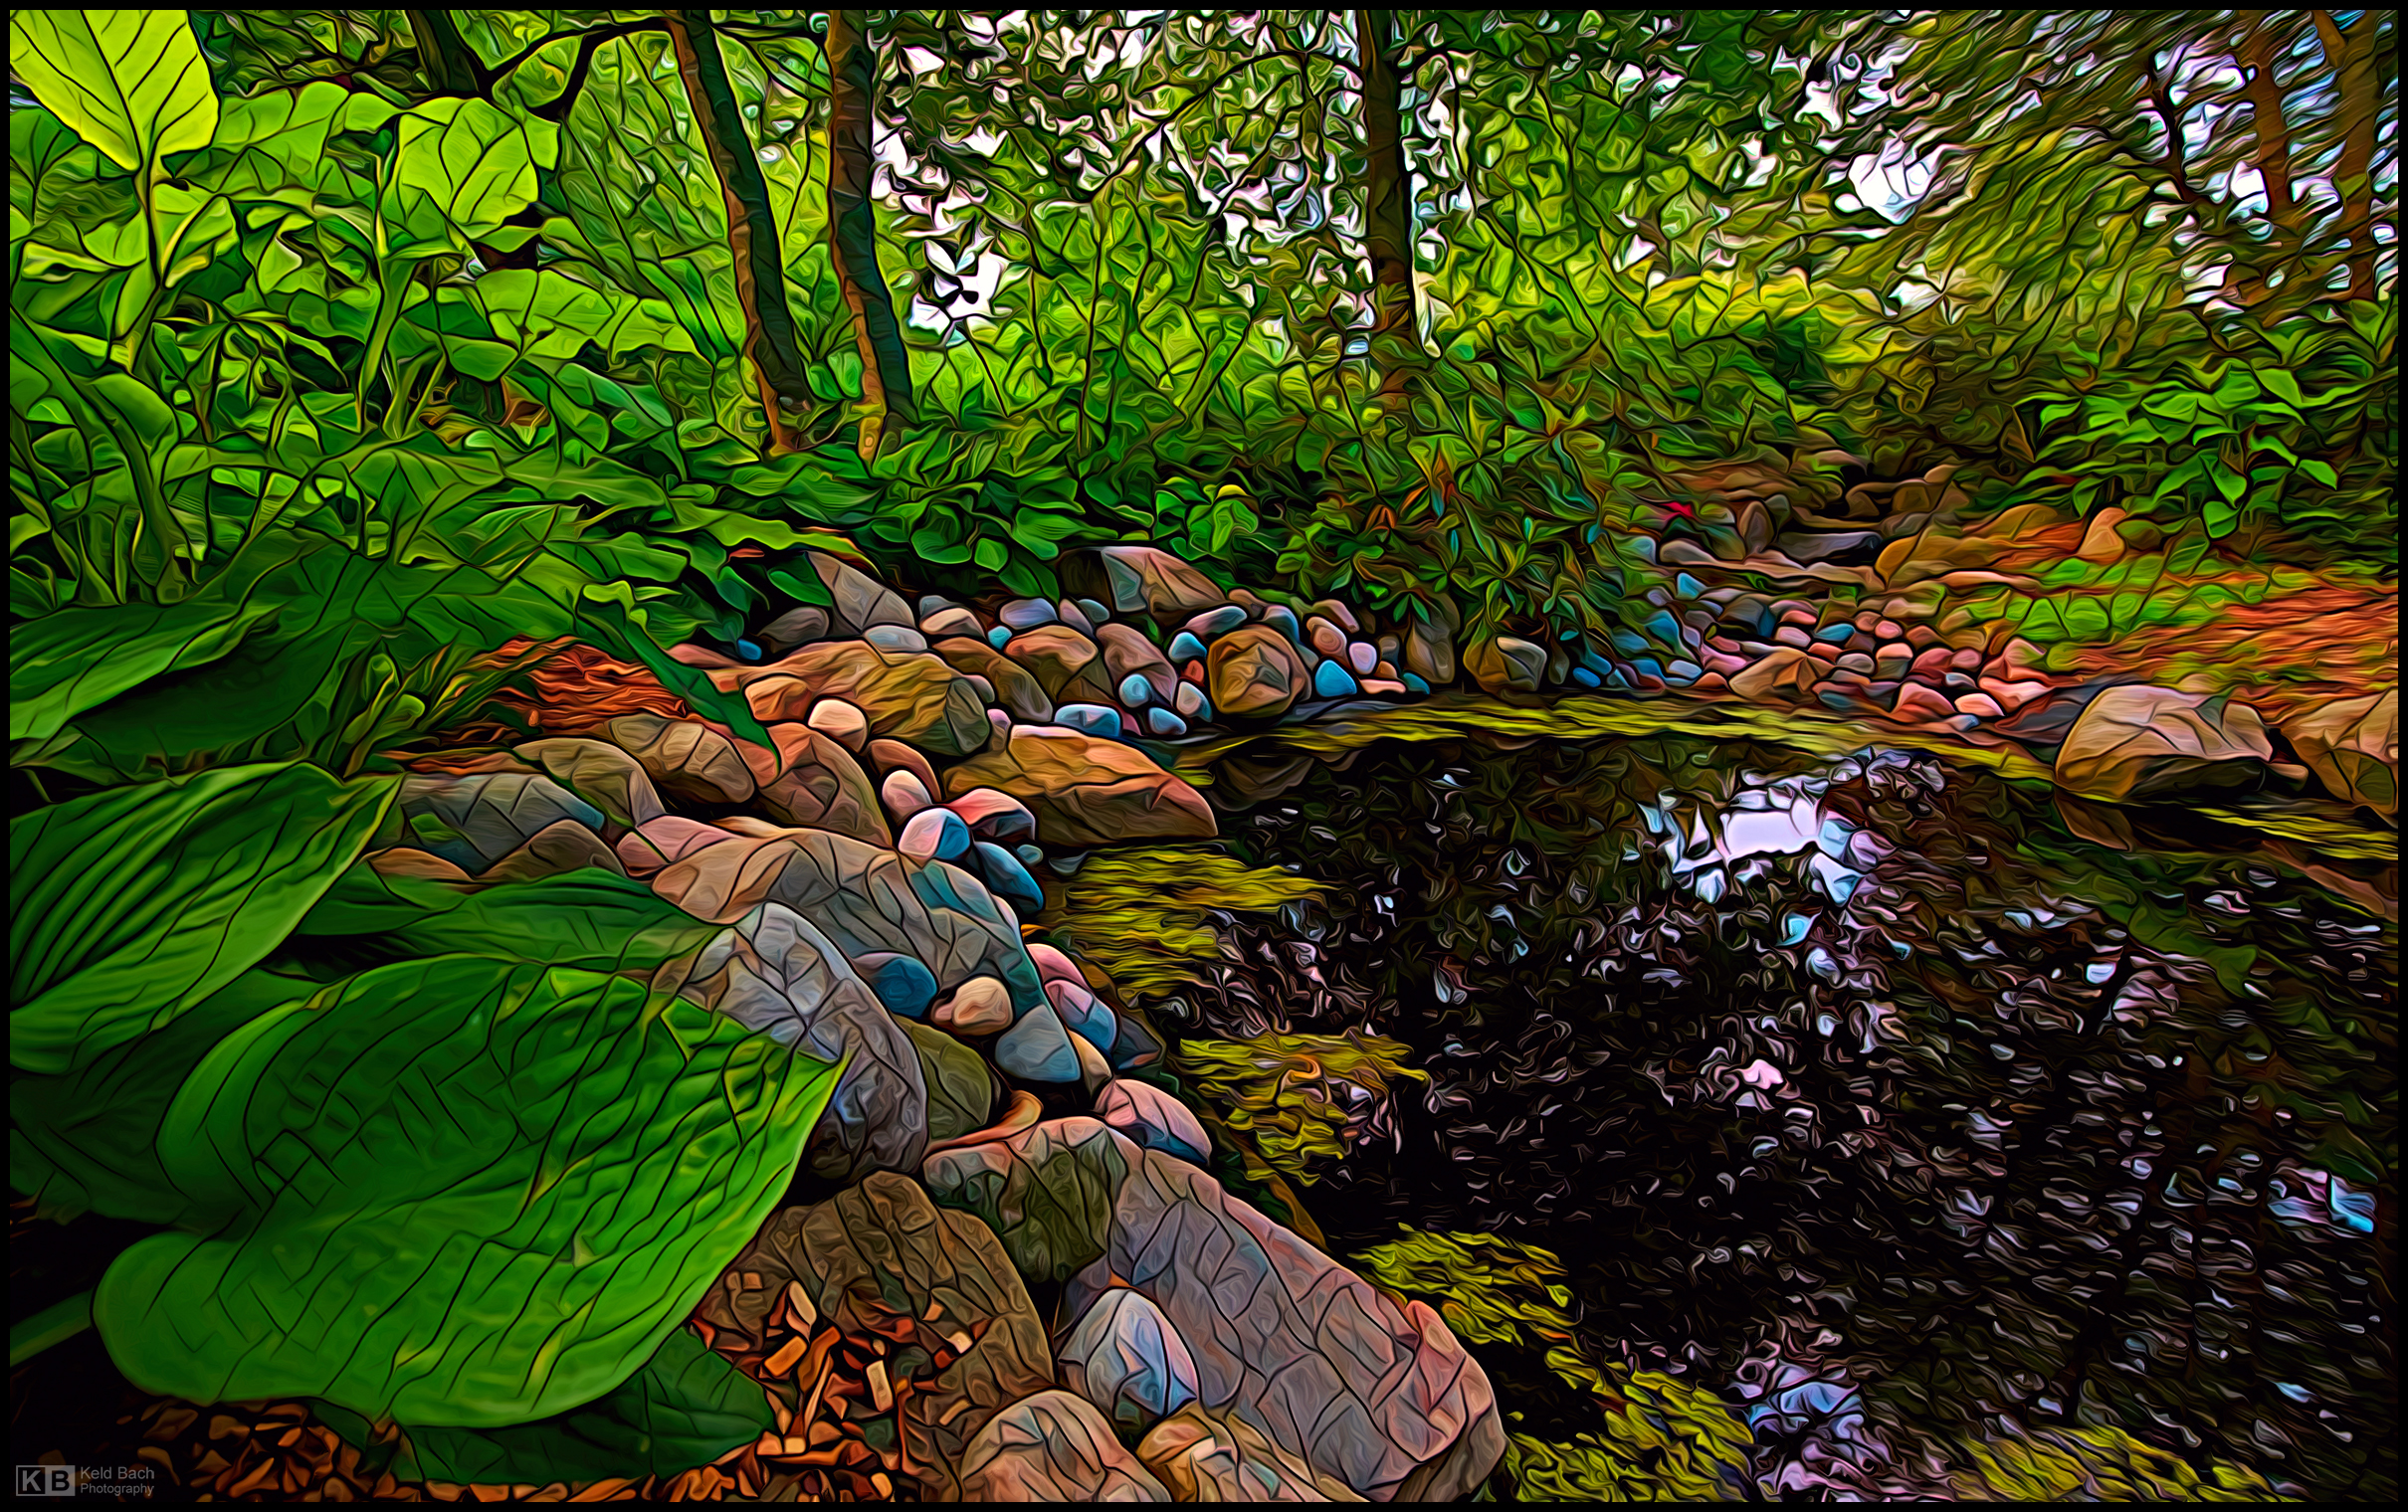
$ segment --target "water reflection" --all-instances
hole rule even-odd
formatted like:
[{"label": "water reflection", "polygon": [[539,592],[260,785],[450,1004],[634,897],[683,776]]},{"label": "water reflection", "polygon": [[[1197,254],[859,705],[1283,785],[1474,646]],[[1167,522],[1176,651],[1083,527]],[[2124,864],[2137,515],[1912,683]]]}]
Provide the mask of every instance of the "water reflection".
[{"label": "water reflection", "polygon": [[[1198,1035],[1362,1031],[1406,1040],[1431,1078],[1314,1188],[1313,1213],[1342,1250],[1420,1230],[1499,1233],[1554,1250],[1574,1269],[1578,1324],[1593,1350],[1706,1385],[1747,1412],[1766,1494],[1908,1494],[1938,1490],[1916,1447],[1945,1434],[2008,1435],[2054,1423],[2112,1422],[2179,1453],[2235,1460],[2320,1496],[2389,1494],[2394,1334],[2388,1282],[2397,928],[2267,858],[2122,839],[2115,850],[2072,830],[2049,799],[1915,753],[1876,751],[1825,764],[1772,748],[1664,739],[1489,750],[1466,744],[1385,747],[1338,770],[1280,771],[1288,789],[1224,820],[1236,851],[1333,884],[1272,925],[1223,918],[1230,959],[1174,1008]],[[1504,1363],[1516,1431],[1577,1434],[1583,1409]]]}]

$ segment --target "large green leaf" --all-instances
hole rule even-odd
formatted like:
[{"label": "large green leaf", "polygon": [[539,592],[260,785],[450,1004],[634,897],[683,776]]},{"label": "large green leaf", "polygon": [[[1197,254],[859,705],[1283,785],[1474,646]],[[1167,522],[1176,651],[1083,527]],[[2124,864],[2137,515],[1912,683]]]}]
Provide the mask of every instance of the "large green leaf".
[{"label": "large green leaf", "polygon": [[200,1211],[224,1215],[208,1234],[154,1234],[119,1255],[97,1290],[95,1318],[116,1364],[143,1390],[199,1401],[317,1396],[367,1416],[432,1426],[505,1427],[587,1405],[625,1382],[659,1346],[778,1202],[840,1069],[806,1059],[724,1018],[615,976],[455,956],[378,968],[253,1022],[218,1044],[177,1095],[159,1139],[165,1169]]},{"label": "large green leaf", "polygon": [[491,236],[509,218],[535,203],[538,168],[550,168],[556,160],[557,129],[547,121],[517,118],[481,99],[436,99],[423,104],[401,116],[397,183],[402,192],[404,223],[413,240],[447,243],[450,235],[473,239]]},{"label": "large green leaf", "polygon": [[60,1075],[16,1075],[10,1085],[12,1187],[35,1200],[41,1215],[64,1222],[90,1210],[110,1218],[172,1226],[192,1218],[186,1198],[165,1173],[158,1150],[158,1132],[174,1097],[198,1062],[226,1036],[272,1009],[307,999],[320,984],[256,969],[244,973],[164,1027],[105,1049],[75,1071]]},{"label": "large green leaf", "polygon": [[220,111],[204,59],[183,13],[169,10],[54,11],[27,8],[11,13],[10,72],[51,111],[103,154],[127,170],[145,169],[165,153],[207,146],[215,131]]},{"label": "large green leaf", "polygon": [[12,886],[10,1058],[19,1070],[53,1075],[80,1068],[105,1049],[158,1028],[264,959],[362,850],[398,790],[398,778],[341,783],[313,766],[272,764],[230,768],[92,795],[12,819],[9,831]]},{"label": "large green leaf", "polygon": [[444,954],[473,954],[528,964],[574,966],[608,971],[651,970],[704,942],[713,931],[639,881],[594,869],[464,892],[435,882],[384,876],[363,863],[347,871],[297,926],[295,946],[310,954],[334,949],[379,961]]},{"label": "large green leaf", "polygon": [[76,716],[157,675],[206,663],[230,653],[254,624],[275,610],[274,603],[232,603],[198,599],[168,606],[142,604],[65,609],[12,629],[10,637],[10,739],[47,739]]},{"label": "large green leaf", "polygon": [[766,1392],[685,1328],[677,1328],[629,1381],[588,1406],[539,1421],[496,1429],[408,1427],[406,1458],[395,1463],[399,1476],[463,1484],[543,1483],[652,1475],[666,1477],[713,1460],[735,1446],[754,1440],[775,1424]]}]

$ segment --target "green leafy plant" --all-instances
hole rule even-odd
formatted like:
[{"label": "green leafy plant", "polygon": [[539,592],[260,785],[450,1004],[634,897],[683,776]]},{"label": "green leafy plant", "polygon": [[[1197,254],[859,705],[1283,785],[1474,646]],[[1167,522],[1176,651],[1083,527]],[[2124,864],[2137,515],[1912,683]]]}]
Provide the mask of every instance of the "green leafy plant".
[{"label": "green leafy plant", "polygon": [[1265,1160],[1285,1175],[1310,1185],[1321,1163],[1343,1158],[1360,1128],[1388,1098],[1390,1083],[1397,1078],[1427,1079],[1427,1073],[1404,1063],[1411,1047],[1383,1036],[1270,1034],[1243,1040],[1186,1040],[1177,1047],[1174,1062],[1233,1129],[1252,1138]]}]

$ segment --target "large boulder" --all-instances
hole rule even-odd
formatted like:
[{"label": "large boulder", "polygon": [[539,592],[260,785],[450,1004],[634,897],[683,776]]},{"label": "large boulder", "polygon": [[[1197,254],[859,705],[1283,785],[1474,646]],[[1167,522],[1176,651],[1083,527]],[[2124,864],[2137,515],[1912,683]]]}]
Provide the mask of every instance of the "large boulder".
[{"label": "large boulder", "polygon": [[1545,648],[1519,638],[1500,636],[1492,640],[1476,642],[1465,655],[1465,668],[1484,691],[1494,695],[1507,693],[1534,693],[1539,691],[1546,671],[1548,657]]},{"label": "large boulder", "polygon": [[1112,692],[1097,645],[1085,635],[1068,625],[1053,622],[1014,635],[1002,649],[1007,659],[1028,670],[1058,709],[1063,703],[1109,701]]},{"label": "large boulder", "polygon": [[1192,1403],[1153,1426],[1135,1448],[1138,1457],[1169,1489],[1175,1500],[1213,1502],[1359,1502],[1364,1500],[1338,1479],[1314,1471],[1301,1459],[1273,1443],[1239,1416],[1209,1412]]},{"label": "large boulder", "polygon": [[458,777],[422,776],[403,779],[399,807],[413,844],[473,873],[483,872],[557,823],[572,821],[589,832],[601,830],[606,820],[603,812],[541,773],[504,771]]},{"label": "large boulder", "polygon": [[489,882],[527,881],[592,867],[624,875],[624,868],[613,850],[590,828],[574,820],[563,819],[545,827],[485,870],[479,879]]},{"label": "large boulder", "polygon": [[890,850],[825,832],[806,831],[775,838],[734,838],[694,851],[670,863],[651,879],[656,892],[700,919],[729,924],[764,902],[777,902],[815,921],[851,959],[885,951],[914,957],[928,967],[943,991],[979,976],[1001,978],[1014,1005],[1024,1011],[1046,1002],[1041,983],[1010,918],[974,876],[946,862],[910,860]]},{"label": "large boulder", "polygon": [[700,720],[673,718],[654,713],[635,713],[612,718],[600,728],[602,736],[634,757],[662,793],[684,802],[708,807],[732,806],[749,801],[757,787],[751,770],[734,743]]},{"label": "large boulder", "polygon": [[831,595],[830,618],[839,636],[857,637],[874,626],[913,627],[914,619],[906,602],[866,573],[824,552],[812,551],[808,558]]},{"label": "large boulder", "polygon": [[1014,726],[1000,745],[952,766],[944,775],[947,798],[959,799],[978,788],[993,788],[1022,800],[1034,815],[1040,842],[1062,846],[1090,846],[1143,838],[1208,838],[1217,833],[1211,810],[1195,789],[1128,745],[1058,727]]},{"label": "large boulder", "polygon": [[1166,656],[1132,626],[1112,622],[1099,627],[1095,637],[1104,659],[1108,678],[1116,691],[1124,679],[1133,675],[1143,678],[1154,701],[1168,706],[1176,696],[1178,678]]},{"label": "large boulder", "polygon": [[927,1096],[927,1134],[930,1144],[944,1143],[989,1126],[1002,1088],[998,1078],[982,1056],[951,1035],[920,1022],[899,1021],[917,1053]]},{"label": "large boulder", "polygon": [[586,738],[555,737],[522,743],[510,752],[518,761],[543,773],[602,812],[611,823],[624,829],[634,829],[667,813],[650,776],[632,755],[608,741]]},{"label": "large boulder", "polygon": [[2302,713],[2280,726],[2294,750],[2335,797],[2368,807],[2387,818],[2397,817],[2399,695],[2395,689],[2381,694],[2333,701]]},{"label": "large boulder", "polygon": [[1405,669],[1423,678],[1433,687],[1442,687],[1454,681],[1457,669],[1454,636],[1460,627],[1451,602],[1442,600],[1429,608],[1428,614],[1411,618],[1407,625],[1403,649]]},{"label": "large boulder", "polygon": [[[1210,1160],[1210,1141],[1196,1115],[1174,1096],[1143,1081],[1115,1080],[1104,1087],[1095,1104],[1096,1117],[1141,1146],[1200,1164]],[[1054,984],[1049,980],[1049,997]]]},{"label": "large boulder", "polygon": [[891,845],[892,837],[877,794],[863,768],[839,742],[805,724],[783,723],[769,727],[781,771],[774,779],[760,783],[753,803],[781,825],[829,831],[874,845]]},{"label": "large boulder", "polygon": [[2148,797],[2181,791],[2251,785],[2260,780],[2273,749],[2258,713],[2247,704],[2143,684],[2106,687],[2089,701],[2066,734],[2054,768],[2057,783],[2080,796],[2107,800]]},{"label": "large boulder", "polygon": [[973,1217],[937,1209],[917,1185],[906,1178],[881,1173],[825,1203],[780,1211],[727,1269],[730,1276],[762,1284],[711,1288],[698,1312],[711,1327],[760,1342],[771,1307],[791,1283],[801,1286],[819,1317],[830,1319],[850,1338],[889,1337],[951,1363],[916,1380],[902,1404],[902,1446],[926,1500],[963,1500],[957,1469],[973,1436],[999,1412],[1054,1385],[1045,1332],[1022,1281],[992,1233]]},{"label": "large boulder", "polygon": [[934,646],[934,652],[962,674],[984,676],[994,690],[996,701],[1014,719],[1022,723],[1049,724],[1054,720],[1054,702],[1032,672],[985,642],[965,638],[940,641]]},{"label": "large boulder", "polygon": [[1285,713],[1311,685],[1310,677],[1294,644],[1277,629],[1260,624],[1244,626],[1212,643],[1206,660],[1205,686],[1213,707],[1225,716],[1240,719],[1271,719]]},{"label": "large boulder", "polygon": [[960,1487],[963,1500],[1033,1502],[1073,1505],[1096,1502],[1168,1502],[1171,1495],[1117,1439],[1097,1410],[1080,1397],[1060,1390],[1034,1394],[989,1418],[970,1442],[960,1461]]},{"label": "large boulder", "polygon": [[722,691],[742,690],[754,714],[764,722],[803,721],[819,698],[840,698],[858,707],[868,719],[870,735],[897,739],[937,755],[957,756],[979,748],[988,736],[984,705],[972,683],[933,654],[883,651],[860,641],[832,641],[806,645],[780,661],[761,666],[714,670],[707,674]]},{"label": "large boulder", "polygon": [[1167,551],[1144,545],[1121,545],[1076,554],[1063,561],[1063,578],[1073,592],[1098,598],[1118,614],[1148,613],[1159,623],[1171,624],[1226,602],[1228,596],[1200,572]]},{"label": "large boulder", "polygon": [[1190,1350],[1157,1306],[1134,1290],[1116,1289],[1106,1293],[1081,1317],[1062,1347],[1059,1360],[1064,1382],[1119,1425],[1139,1431],[1197,1400],[1197,1370]]},{"label": "large boulder", "polygon": [[1075,1322],[1110,1290],[1125,1286],[1145,1295],[1186,1343],[1197,1364],[1200,1403],[1242,1418],[1280,1447],[1373,1500],[1449,1500],[1468,1492],[1488,1474],[1504,1450],[1503,1432],[1488,1380],[1434,1311],[1419,1302],[1397,1303],[1183,1161],[1139,1148],[1093,1118],[1049,1121],[995,1143],[935,1153],[923,1165],[922,1178],[938,1203],[975,1213],[991,1226],[1024,1274],[1048,1279],[1085,1257],[1063,1294],[1063,1315]]},{"label": "large boulder", "polygon": [[1728,678],[1731,693],[1745,699],[1805,703],[1813,698],[1815,685],[1827,669],[1824,664],[1803,651],[1789,646],[1776,647]]},{"label": "large boulder", "polygon": [[764,1035],[796,1053],[847,1066],[806,1147],[813,1171],[831,1180],[857,1180],[871,1172],[914,1169],[927,1145],[927,1093],[912,1040],[862,981],[835,942],[794,910],[774,902],[760,905],[694,953],[666,963],[654,976],[654,989],[683,996]]}]

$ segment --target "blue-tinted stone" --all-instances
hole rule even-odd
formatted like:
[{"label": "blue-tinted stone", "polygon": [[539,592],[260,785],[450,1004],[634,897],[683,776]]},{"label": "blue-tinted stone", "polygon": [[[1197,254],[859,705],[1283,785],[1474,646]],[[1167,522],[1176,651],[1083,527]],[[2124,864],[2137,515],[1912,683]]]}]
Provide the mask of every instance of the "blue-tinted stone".
[{"label": "blue-tinted stone", "polygon": [[1632,554],[1650,565],[1657,563],[1657,546],[1653,538],[1639,533],[1628,538]]},{"label": "blue-tinted stone", "polygon": [[913,815],[897,839],[897,849],[904,854],[918,858],[951,861],[969,854],[972,838],[965,822],[950,810],[930,808]]},{"label": "blue-tinted stone", "polygon": [[1855,627],[1847,621],[1820,628],[1812,633],[1812,638],[1818,642],[1834,645],[1846,644],[1856,633]]},{"label": "blue-tinted stone", "polygon": [[917,629],[890,624],[866,628],[861,636],[863,641],[882,650],[904,654],[922,653],[928,651],[928,641]]},{"label": "blue-tinted stone", "polygon": [[1100,1051],[1108,1054],[1117,1038],[1118,1021],[1111,1009],[1100,1000],[1068,983],[1058,983],[1051,986],[1072,991],[1048,993],[1053,1006],[1071,1032],[1086,1040]]},{"label": "blue-tinted stone", "polygon": [[1187,722],[1170,710],[1156,706],[1145,709],[1145,720],[1148,733],[1158,738],[1171,739],[1180,737],[1187,733]]},{"label": "blue-tinted stone", "polygon": [[1144,709],[1152,700],[1152,688],[1147,678],[1141,672],[1130,672],[1119,681],[1116,691],[1121,702],[1130,709]]},{"label": "blue-tinted stone", "polygon": [[875,952],[856,959],[852,964],[889,1012],[900,1017],[917,1020],[925,1014],[937,995],[938,984],[930,969],[914,957],[892,952]]},{"label": "blue-tinted stone", "polygon": [[1016,632],[1055,622],[1059,617],[1055,606],[1042,599],[1017,599],[1004,605],[997,615],[1002,626]]},{"label": "blue-tinted stone", "polygon": [[1010,904],[1025,917],[1032,916],[1044,907],[1043,893],[1021,860],[1010,851],[988,842],[975,842],[972,850],[978,871],[992,894]]},{"label": "blue-tinted stone", "polygon": [[1091,598],[1077,598],[1072,601],[1092,625],[1100,626],[1110,620],[1110,611],[1103,604]]},{"label": "blue-tinted stone", "polygon": [[1120,739],[1122,734],[1122,721],[1118,711],[1100,704],[1086,703],[1074,703],[1059,706],[1055,712],[1056,724],[1106,739]]},{"label": "blue-tinted stone", "polygon": [[987,632],[987,639],[992,647],[999,650],[1008,644],[1014,633],[1008,626],[998,625]]},{"label": "blue-tinted stone", "polygon": [[1044,861],[1047,855],[1041,847],[1025,843],[1014,847],[1014,853],[1025,865],[1033,866]]},{"label": "blue-tinted stone", "polygon": [[1033,1007],[994,1042],[993,1061],[1006,1073],[1024,1081],[1053,1084],[1076,1083],[1081,1075],[1078,1057],[1063,1023],[1049,1003]]},{"label": "blue-tinted stone", "polygon": [[1570,669],[1569,676],[1574,683],[1584,688],[1593,689],[1601,687],[1603,680],[1600,674],[1583,664]]},{"label": "blue-tinted stone", "polygon": [[1677,575],[1674,587],[1675,596],[1686,599],[1695,599],[1701,597],[1706,590],[1702,582],[1689,573],[1683,572]]},{"label": "blue-tinted stone", "polygon": [[1313,672],[1314,696],[1327,698],[1347,696],[1358,690],[1355,680],[1336,660],[1323,660]]},{"label": "blue-tinted stone", "polygon": [[1678,685],[1686,685],[1694,682],[1704,674],[1704,668],[1697,663],[1684,660],[1675,660],[1667,664],[1664,674],[1668,682]]},{"label": "blue-tinted stone", "polygon": [[1160,1065],[1165,1057],[1165,1048],[1160,1040],[1135,1016],[1118,1016],[1118,1027],[1113,1045],[1106,1055],[1115,1070],[1124,1071]]},{"label": "blue-tinted stone", "polygon": [[1657,659],[1641,657],[1632,659],[1630,663],[1632,675],[1650,677],[1661,681],[1664,676],[1664,667]]},{"label": "blue-tinted stone", "polygon": [[1165,651],[1166,659],[1175,665],[1205,659],[1207,648],[1197,636],[1185,629],[1173,636]]},{"label": "blue-tinted stone", "polygon": [[1616,654],[1624,658],[1646,654],[1651,645],[1644,637],[1624,629],[1616,628],[1609,632],[1609,639]]},{"label": "blue-tinted stone", "polygon": [[1277,629],[1293,643],[1300,647],[1304,645],[1300,626],[1295,613],[1284,606],[1274,605],[1266,609],[1262,616],[1262,622]]},{"label": "blue-tinted stone", "polygon": [[758,662],[762,656],[761,648],[755,643],[749,640],[739,639],[733,643],[734,654],[739,661],[750,662]]},{"label": "blue-tinted stone", "polygon": [[1187,622],[1185,630],[1202,640],[1208,640],[1235,630],[1246,623],[1246,610],[1234,605],[1226,605],[1198,614]]},{"label": "blue-tinted stone", "polygon": [[1410,671],[1404,671],[1400,679],[1409,691],[1419,694],[1428,694],[1431,690],[1429,682],[1417,673]]},{"label": "blue-tinted stone", "polygon": [[1676,646],[1681,644],[1685,627],[1669,610],[1660,610],[1648,618],[1642,626],[1642,631],[1661,645]]}]

